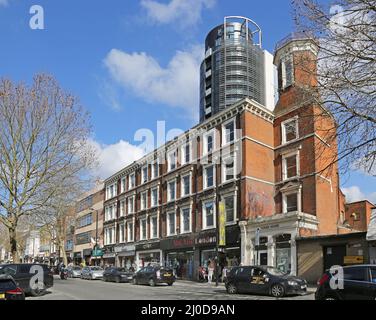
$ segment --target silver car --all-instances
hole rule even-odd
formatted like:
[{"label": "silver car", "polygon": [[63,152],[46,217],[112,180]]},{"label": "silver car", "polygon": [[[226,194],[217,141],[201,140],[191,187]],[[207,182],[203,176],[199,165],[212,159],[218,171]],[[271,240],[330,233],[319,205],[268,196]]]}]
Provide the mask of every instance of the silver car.
[{"label": "silver car", "polygon": [[67,268],[68,272],[68,277],[73,278],[80,278],[81,276],[81,271],[82,271],[80,267],[78,266],[70,266]]},{"label": "silver car", "polygon": [[94,266],[87,266],[89,267],[84,267],[81,272],[81,279],[87,279],[91,280],[102,279],[104,270],[100,267]]}]

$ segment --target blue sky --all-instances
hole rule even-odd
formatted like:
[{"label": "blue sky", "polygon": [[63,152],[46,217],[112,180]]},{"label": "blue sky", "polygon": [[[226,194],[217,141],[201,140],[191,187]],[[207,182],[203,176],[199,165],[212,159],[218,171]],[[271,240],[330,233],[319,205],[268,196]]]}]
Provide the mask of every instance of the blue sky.
[{"label": "blue sky", "polygon": [[[0,76],[9,77],[16,81],[30,82],[34,73],[43,72],[53,74],[65,89],[80,97],[82,103],[91,113],[94,130],[93,143],[100,153],[101,166],[97,173],[105,177],[142,155],[142,151],[134,140],[134,133],[142,127],[156,131],[157,121],[166,120],[166,130],[177,128],[187,130],[198,121],[198,68],[202,54],[204,40],[210,29],[221,23],[225,15],[243,15],[255,20],[263,29],[263,47],[272,53],[276,42],[293,30],[292,9],[289,0],[252,1],[248,0],[108,0],[66,0],[62,1],[40,0],[0,0],[0,35],[1,39],[0,62]],[[355,171],[342,179],[344,189],[352,201],[365,197],[376,202],[375,179]],[[31,5],[42,5],[44,12],[45,30],[32,30],[29,26],[29,21],[32,16],[29,12]],[[168,87],[174,90],[164,90]]]}]

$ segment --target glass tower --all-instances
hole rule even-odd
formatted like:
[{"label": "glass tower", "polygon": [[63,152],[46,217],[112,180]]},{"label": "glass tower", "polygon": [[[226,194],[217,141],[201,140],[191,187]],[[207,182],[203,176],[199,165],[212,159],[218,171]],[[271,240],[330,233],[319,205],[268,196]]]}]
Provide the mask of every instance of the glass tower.
[{"label": "glass tower", "polygon": [[243,98],[248,97],[264,105],[266,97],[265,86],[265,63],[264,52],[262,49],[262,35],[260,27],[253,21],[244,17],[233,16],[224,18],[224,24],[215,27],[207,36],[205,43],[205,58],[201,65],[200,76],[200,122],[204,121],[227,107],[232,105]]}]

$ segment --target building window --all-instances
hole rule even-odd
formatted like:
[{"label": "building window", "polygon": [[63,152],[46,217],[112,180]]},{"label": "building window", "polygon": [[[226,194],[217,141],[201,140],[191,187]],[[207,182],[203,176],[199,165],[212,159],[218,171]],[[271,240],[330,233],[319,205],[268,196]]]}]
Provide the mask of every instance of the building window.
[{"label": "building window", "polygon": [[235,141],[235,119],[233,119],[222,126],[222,133],[223,143],[221,144],[225,145],[229,144]]},{"label": "building window", "polygon": [[109,228],[105,228],[104,233],[104,244],[106,245],[110,245],[115,243],[115,227],[111,227]]},{"label": "building window", "polygon": [[121,179],[121,193],[124,193],[126,190],[126,179],[125,177]]},{"label": "building window", "polygon": [[185,208],[181,210],[180,223],[180,228],[181,232],[179,233],[187,233],[191,232],[191,212],[190,208]]},{"label": "building window", "polygon": [[116,217],[116,204],[112,204],[114,205],[107,206],[105,209],[105,221],[107,221],[114,220]]},{"label": "building window", "polygon": [[191,176],[190,174],[182,177],[182,181],[181,186],[182,188],[181,192],[182,196],[187,196],[191,194]]},{"label": "building window", "polygon": [[189,164],[191,160],[191,147],[190,143],[188,143],[181,147],[181,163],[182,165]]},{"label": "building window", "polygon": [[283,195],[283,212],[286,213],[294,212],[299,211],[298,200],[299,193],[289,193],[291,194],[287,194]]},{"label": "building window", "polygon": [[141,195],[141,210],[145,210],[147,207],[147,190],[145,193],[144,191]]},{"label": "building window", "polygon": [[159,165],[158,161],[155,161],[152,165],[152,179],[154,179],[158,177],[159,175]]},{"label": "building window", "polygon": [[92,224],[93,222],[92,214],[90,214],[92,213],[88,214],[78,219],[77,228],[81,228]]},{"label": "building window", "polygon": [[142,183],[146,183],[148,180],[148,166],[146,166],[142,168]]},{"label": "building window", "polygon": [[117,195],[116,184],[117,183],[115,183],[111,185],[106,188],[106,200],[110,199],[116,196]]},{"label": "building window", "polygon": [[215,169],[214,170],[214,165],[212,165],[205,168],[204,169],[204,189],[206,189],[214,186],[215,181],[213,180],[215,179],[214,175]]},{"label": "building window", "polygon": [[281,89],[283,90],[292,85],[294,81],[294,71],[292,58],[288,58],[283,60],[282,60],[280,65],[280,69],[279,73],[282,81],[282,87]]},{"label": "building window", "polygon": [[145,218],[146,219],[141,219],[140,222],[140,240],[146,240],[147,238],[147,219]]},{"label": "building window", "polygon": [[132,196],[128,198],[128,214],[133,214],[135,211],[135,198],[136,197]]},{"label": "building window", "polygon": [[226,221],[226,223],[231,223],[235,222],[236,217],[235,212],[235,197],[233,196],[228,196],[230,197],[225,197],[224,201],[225,203]]},{"label": "building window", "polygon": [[127,235],[128,241],[129,242],[133,242],[134,240],[134,223],[130,221],[130,222],[127,223],[128,233],[128,237]]},{"label": "building window", "polygon": [[152,207],[154,207],[158,206],[158,188],[155,188],[151,190],[151,199]]},{"label": "building window", "polygon": [[204,137],[203,142],[204,140],[203,149],[203,155],[209,154],[210,153],[215,150],[215,131],[213,130],[204,135]]},{"label": "building window", "polygon": [[175,151],[168,153],[168,171],[171,171],[175,169],[177,165],[177,160],[176,151]]},{"label": "building window", "polygon": [[135,188],[136,184],[135,173],[133,173],[129,175],[129,188],[128,188],[129,190]]},{"label": "building window", "polygon": [[295,117],[294,119],[286,121],[282,123],[282,141],[283,143],[287,143],[291,141],[297,140],[299,136],[298,133],[298,121]]},{"label": "building window", "polygon": [[153,216],[152,218],[151,216],[151,238],[156,239],[154,238],[158,238],[158,218],[157,216]]},{"label": "building window", "polygon": [[298,153],[295,153],[295,154],[283,157],[283,180],[285,180],[293,178],[299,176],[299,162]]},{"label": "building window", "polygon": [[234,156],[230,156],[230,157],[224,159],[222,163],[222,181],[224,182],[232,180],[235,178],[235,160]]},{"label": "building window", "polygon": [[124,200],[120,201],[120,217],[121,217],[125,216],[126,212],[126,202],[127,201]]},{"label": "building window", "polygon": [[208,229],[215,228],[215,221],[214,206],[214,202],[212,201],[208,202],[205,202],[203,205],[203,229]]},{"label": "building window", "polygon": [[175,212],[170,212],[172,213],[168,213],[167,218],[168,225],[167,232],[168,236],[175,235],[176,233],[175,215]]},{"label": "building window", "polygon": [[79,234],[76,235],[76,245],[80,245],[90,243],[91,241],[91,231],[90,231],[88,232],[87,232]]},{"label": "building window", "polygon": [[124,243],[126,242],[125,235],[125,224],[123,223],[124,224],[120,224],[119,227],[119,241],[120,243]]},{"label": "building window", "polygon": [[176,199],[176,182],[175,180],[168,182],[168,201],[172,201]]}]

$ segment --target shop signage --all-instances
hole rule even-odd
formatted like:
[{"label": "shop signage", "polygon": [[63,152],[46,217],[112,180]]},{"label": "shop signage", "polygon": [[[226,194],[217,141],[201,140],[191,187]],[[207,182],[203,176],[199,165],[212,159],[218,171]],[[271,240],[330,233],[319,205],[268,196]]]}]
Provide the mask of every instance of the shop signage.
[{"label": "shop signage", "polygon": [[219,240],[218,245],[222,247],[225,247],[226,245],[226,217],[225,204],[224,202],[220,202],[219,205]]},{"label": "shop signage", "polygon": [[90,249],[84,249],[83,252],[83,256],[87,257],[85,256],[91,256],[92,252],[92,250]]},{"label": "shop signage", "polygon": [[196,239],[195,240],[195,245],[198,246],[213,245],[213,244],[215,245],[217,241],[217,238],[215,232],[211,233],[198,235]]},{"label": "shop signage", "polygon": [[136,250],[139,251],[144,251],[149,250],[160,249],[160,242],[155,242],[153,243],[148,243],[136,245]]},{"label": "shop signage", "polygon": [[105,259],[111,258],[115,258],[116,256],[116,254],[114,253],[107,253],[109,254],[104,254],[103,257]]},{"label": "shop signage", "polygon": [[192,237],[185,237],[181,238],[178,238],[163,240],[161,242],[160,248],[163,250],[177,249],[184,248],[192,248],[195,244],[194,238]]},{"label": "shop signage", "polygon": [[344,264],[348,265],[355,264],[363,264],[364,262],[364,257],[362,256],[345,256],[344,259]]},{"label": "shop signage", "polygon": [[129,251],[135,251],[135,245],[124,245],[120,246],[117,246],[114,248],[114,252],[117,253]]},{"label": "shop signage", "polygon": [[102,249],[96,248],[93,250],[92,256],[95,257],[102,257],[104,253]]}]

